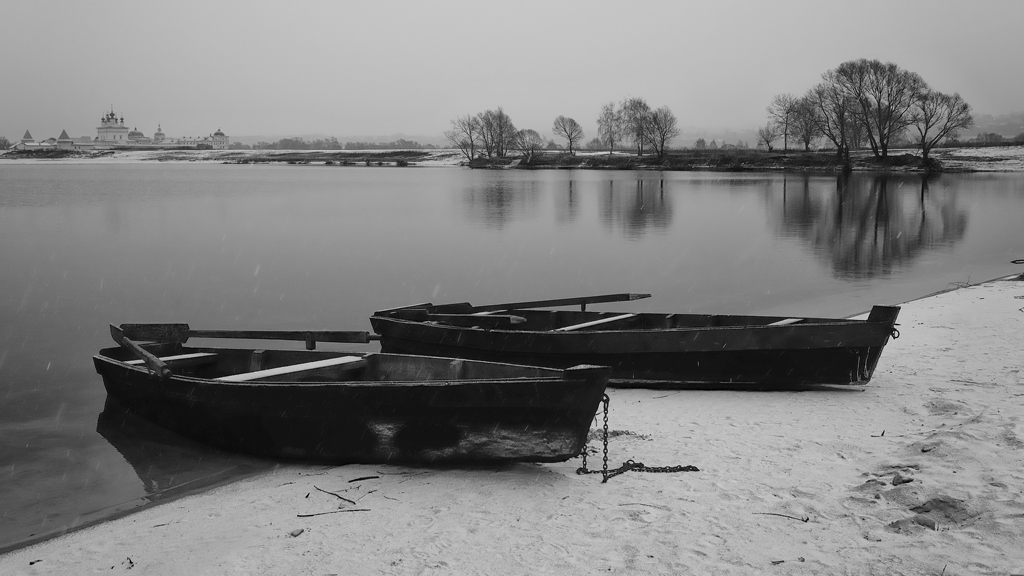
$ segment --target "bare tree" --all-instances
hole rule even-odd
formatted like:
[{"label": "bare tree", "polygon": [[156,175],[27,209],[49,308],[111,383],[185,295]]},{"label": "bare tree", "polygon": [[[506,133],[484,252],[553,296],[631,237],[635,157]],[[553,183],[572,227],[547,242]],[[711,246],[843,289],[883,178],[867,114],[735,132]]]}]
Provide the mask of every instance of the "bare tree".
[{"label": "bare tree", "polygon": [[772,143],[779,137],[779,126],[771,122],[762,127],[758,128],[757,133],[757,140],[759,145],[764,145],[768,151],[772,151],[773,147]]},{"label": "bare tree", "polygon": [[543,147],[545,142],[541,135],[534,130],[530,129],[519,130],[517,137],[517,146],[527,158],[527,163],[531,163],[535,152]]},{"label": "bare tree", "polygon": [[677,119],[668,107],[663,106],[649,114],[646,124],[646,139],[650,143],[651,147],[658,156],[659,160],[664,159],[668,142],[679,135],[680,131],[677,125]]},{"label": "bare tree", "polygon": [[640,98],[630,98],[623,101],[619,110],[620,116],[622,120],[623,136],[627,139],[632,141],[637,148],[638,157],[642,155],[646,139],[647,125],[650,113],[650,108],[646,102]]},{"label": "bare tree", "polygon": [[805,151],[809,151],[812,143],[818,138],[820,134],[817,127],[818,121],[818,112],[815,107],[813,102],[807,95],[802,98],[798,99],[794,110],[791,127],[791,134],[797,142],[802,143]]},{"label": "bare tree", "polygon": [[776,95],[767,109],[768,116],[770,121],[778,126],[778,131],[784,139],[784,150],[788,150],[788,137],[791,133],[794,123],[798,100],[794,95],[788,93]]},{"label": "bare tree", "polygon": [[9,148],[10,147],[10,143],[8,139],[6,137],[0,136],[0,150],[5,150]]},{"label": "bare tree", "polygon": [[586,149],[594,151],[598,151],[604,149],[605,145],[603,141],[598,137],[593,137],[585,146]]},{"label": "bare tree", "polygon": [[475,156],[475,150],[480,138],[480,125],[477,117],[467,115],[452,120],[452,129],[444,132],[446,139],[464,155],[470,162]]},{"label": "bare tree", "polygon": [[970,105],[963,100],[958,93],[950,95],[931,90],[927,90],[918,94],[910,113],[913,126],[918,134],[917,142],[921,145],[923,160],[928,160],[930,150],[944,138],[949,138],[957,136],[959,131],[970,127],[973,123]]},{"label": "bare tree", "polygon": [[918,94],[928,89],[927,85],[918,74],[905,70],[893,63],[883,63],[877,60],[860,59],[843,63],[836,70],[836,79],[849,97],[858,105],[853,109],[856,118],[864,129],[874,155],[879,158],[886,158],[890,142],[900,137],[912,122],[910,113]]},{"label": "bare tree", "polygon": [[614,152],[616,143],[620,143],[623,137],[623,124],[622,117],[614,102],[610,102],[602,107],[601,112],[597,120],[599,137],[602,143],[608,147],[610,152]]},{"label": "bare tree", "polygon": [[580,142],[584,136],[582,128],[574,119],[563,116],[558,116],[554,121],[552,129],[555,135],[567,139],[569,154],[573,156],[576,144]]},{"label": "bare tree", "polygon": [[849,135],[850,129],[854,122],[854,108],[857,104],[848,94],[836,77],[836,71],[830,70],[823,74],[823,81],[810,89],[805,97],[813,106],[815,113],[812,117],[819,133],[832,142],[836,147],[838,160],[846,166],[850,166],[850,156]]},{"label": "bare tree", "polygon": [[480,126],[481,142],[489,159],[494,156],[501,157],[506,156],[509,150],[516,146],[517,130],[507,114],[505,114],[502,108],[498,107],[497,111],[489,110],[477,115]]}]

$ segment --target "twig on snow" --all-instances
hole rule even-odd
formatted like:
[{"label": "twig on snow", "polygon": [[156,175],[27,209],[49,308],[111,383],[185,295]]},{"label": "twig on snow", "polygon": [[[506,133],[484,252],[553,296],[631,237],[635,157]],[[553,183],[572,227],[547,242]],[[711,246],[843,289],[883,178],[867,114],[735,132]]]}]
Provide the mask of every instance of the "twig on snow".
[{"label": "twig on snow", "polygon": [[796,517],[788,515],[776,513],[755,513],[753,514],[767,515],[771,515],[783,517],[800,521],[805,523],[809,522],[809,517],[806,516],[802,517]]},{"label": "twig on snow", "polygon": [[348,512],[359,512],[370,511],[370,509],[340,509],[338,510],[324,512],[308,514],[297,514],[297,517],[304,518],[337,513]]},{"label": "twig on snow", "polygon": [[320,491],[334,496],[351,504],[356,504],[356,502],[352,500],[343,497],[338,494],[321,489],[314,484],[314,488]]}]

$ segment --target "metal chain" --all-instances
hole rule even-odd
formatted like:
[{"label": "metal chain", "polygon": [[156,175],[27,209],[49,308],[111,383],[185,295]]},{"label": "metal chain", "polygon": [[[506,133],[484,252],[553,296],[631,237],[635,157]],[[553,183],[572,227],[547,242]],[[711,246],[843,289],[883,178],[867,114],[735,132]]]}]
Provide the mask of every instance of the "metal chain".
[{"label": "metal chain", "polygon": [[641,463],[628,460],[619,467],[613,470],[608,470],[608,440],[609,436],[608,423],[608,415],[610,399],[606,393],[603,398],[603,466],[601,470],[589,470],[587,466],[587,444],[582,451],[582,466],[576,470],[577,475],[602,473],[602,483],[607,483],[608,479],[629,471],[656,473],[695,472],[700,471],[697,467],[690,465],[682,466],[648,467]]},{"label": "metal chain", "polygon": [[591,474],[602,473],[606,482],[607,474],[607,457],[608,435],[608,412],[610,400],[608,395],[604,394],[602,399],[603,405],[604,420],[603,431],[603,445],[604,449],[603,460],[603,466],[602,470],[589,470],[587,466],[587,449],[589,442],[585,444],[582,453],[582,466],[576,470],[577,474]]}]

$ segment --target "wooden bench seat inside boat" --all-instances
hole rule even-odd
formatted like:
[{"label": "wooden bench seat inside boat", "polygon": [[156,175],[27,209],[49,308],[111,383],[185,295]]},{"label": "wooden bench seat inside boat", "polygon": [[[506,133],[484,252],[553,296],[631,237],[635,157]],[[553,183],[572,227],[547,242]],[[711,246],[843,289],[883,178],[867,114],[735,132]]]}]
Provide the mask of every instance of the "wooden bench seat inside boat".
[{"label": "wooden bench seat inside boat", "polygon": [[785,319],[768,324],[768,326],[783,326],[792,324],[800,322],[804,319],[800,318],[788,318],[790,319]]},{"label": "wooden bench seat inside boat", "polygon": [[357,356],[342,356],[334,358],[249,372],[221,377],[215,380],[226,382],[247,382],[264,380],[283,381],[295,381],[301,378],[317,377],[327,380],[338,378],[343,371],[357,369],[365,366],[367,362],[364,358]]},{"label": "wooden bench seat inside boat", "polygon": [[[170,368],[178,368],[199,366],[214,363],[217,359],[217,353],[204,353],[196,353],[184,354],[160,357],[159,359]],[[134,365],[140,365],[146,362],[141,359],[126,360],[125,364]]]},{"label": "wooden bench seat inside boat", "polygon": [[608,317],[568,326],[557,328],[556,331],[573,331],[609,323],[635,317],[638,315],[631,313]]}]

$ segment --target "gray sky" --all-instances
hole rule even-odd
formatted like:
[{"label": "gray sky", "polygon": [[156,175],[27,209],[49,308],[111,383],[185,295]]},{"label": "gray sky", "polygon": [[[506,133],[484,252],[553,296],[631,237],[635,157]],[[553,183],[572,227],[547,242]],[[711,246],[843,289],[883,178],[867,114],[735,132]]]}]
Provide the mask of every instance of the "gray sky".
[{"label": "gray sky", "polygon": [[864,58],[891,61],[920,74],[937,90],[961,93],[979,114],[1024,111],[1024,67],[1020,37],[1024,8],[1022,0],[859,0],[852,2],[766,0],[724,1],[533,1],[257,2],[0,1],[0,135],[19,140],[27,128],[38,140],[67,130],[71,136],[94,136],[100,117],[112,107],[130,125],[151,136],[160,122],[169,137],[202,136],[221,128],[229,135],[441,135],[455,116],[502,106],[516,125],[550,135],[553,118],[561,114],[577,119],[592,138],[601,104],[633,96],[644,98],[653,107],[670,106],[685,131],[749,130],[765,122],[765,107],[777,93],[803,94],[826,71],[849,59]]}]

